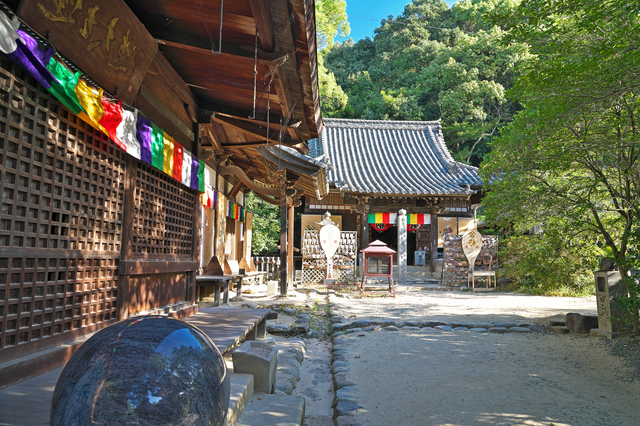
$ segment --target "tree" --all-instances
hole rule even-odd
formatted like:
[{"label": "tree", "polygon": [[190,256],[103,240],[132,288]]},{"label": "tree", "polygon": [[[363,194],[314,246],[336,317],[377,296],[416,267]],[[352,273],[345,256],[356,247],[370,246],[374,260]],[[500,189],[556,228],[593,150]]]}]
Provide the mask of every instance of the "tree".
[{"label": "tree", "polygon": [[512,16],[496,14],[494,19],[511,28],[506,42],[528,42],[536,58],[527,63],[511,92],[525,107],[495,142],[481,172],[491,191],[486,199],[488,212],[494,219],[523,230],[537,224],[550,226],[554,220],[561,220],[565,227],[564,234],[569,241],[573,235],[587,235],[607,248],[625,275],[632,263],[628,254],[640,237],[640,129],[637,124],[640,111],[640,59],[637,55],[639,24],[637,5],[621,0],[599,0],[586,3],[576,0],[549,2],[545,0],[524,0]]},{"label": "tree", "polygon": [[316,27],[318,46],[318,67],[319,95],[323,114],[330,117],[343,115],[347,104],[348,97],[336,82],[334,75],[324,66],[325,58],[325,49],[333,45],[336,37],[344,37],[348,35],[350,31],[346,13],[346,2],[343,0],[319,0],[315,3],[316,7]]},{"label": "tree", "polygon": [[504,124],[509,122],[519,105],[506,98],[505,91],[513,85],[516,64],[528,58],[527,47],[522,43],[503,44],[502,40],[505,30],[485,19],[485,15],[498,11],[505,14],[514,7],[512,1],[476,0],[459,1],[451,9],[442,0],[413,0],[399,17],[390,16],[376,29],[374,40],[349,41],[329,47],[325,64],[348,96],[348,104],[335,116],[371,119],[425,120],[442,119],[444,136],[451,151],[456,160],[479,164],[488,149],[488,143]]},{"label": "tree", "polygon": [[252,192],[246,195],[246,208],[253,213],[252,230],[252,253],[255,255],[262,255],[276,251],[279,243],[280,235],[280,208],[264,201]]}]

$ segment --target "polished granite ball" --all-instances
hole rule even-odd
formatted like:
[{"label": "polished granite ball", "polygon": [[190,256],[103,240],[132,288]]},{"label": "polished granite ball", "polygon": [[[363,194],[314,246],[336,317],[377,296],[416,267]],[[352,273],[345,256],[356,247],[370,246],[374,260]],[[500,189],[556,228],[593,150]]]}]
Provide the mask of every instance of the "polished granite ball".
[{"label": "polished granite ball", "polygon": [[54,426],[89,425],[224,425],[229,404],[230,386],[224,359],[212,341],[199,329],[183,321],[159,316],[129,318],[99,331],[80,347],[65,367],[56,385],[51,406],[50,424]]}]

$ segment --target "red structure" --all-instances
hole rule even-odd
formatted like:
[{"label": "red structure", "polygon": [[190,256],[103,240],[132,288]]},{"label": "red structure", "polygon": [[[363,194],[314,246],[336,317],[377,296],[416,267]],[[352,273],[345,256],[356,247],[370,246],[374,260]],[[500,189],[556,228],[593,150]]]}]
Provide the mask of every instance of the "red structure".
[{"label": "red structure", "polygon": [[367,277],[388,277],[389,290],[395,299],[395,293],[393,279],[393,273],[392,269],[393,263],[393,255],[397,253],[381,241],[377,240],[373,242],[366,248],[362,250],[364,267],[363,272],[363,277],[361,287],[361,295],[364,296]]}]

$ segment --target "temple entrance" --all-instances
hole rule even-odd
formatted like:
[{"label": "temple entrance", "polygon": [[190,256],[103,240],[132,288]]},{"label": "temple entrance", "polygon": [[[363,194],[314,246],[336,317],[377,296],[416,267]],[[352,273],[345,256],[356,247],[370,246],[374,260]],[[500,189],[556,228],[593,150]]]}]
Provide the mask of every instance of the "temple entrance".
[{"label": "temple entrance", "polygon": [[[370,227],[369,238],[370,239],[369,243],[377,240],[384,242],[387,246],[397,252],[397,246],[398,234],[396,225],[389,225],[388,229],[384,230],[375,229],[374,227]],[[407,265],[412,266],[414,265],[414,255],[416,248],[416,232],[407,232]],[[397,255],[394,255],[393,260],[396,265],[397,263]],[[365,243],[365,248],[368,243]]]}]

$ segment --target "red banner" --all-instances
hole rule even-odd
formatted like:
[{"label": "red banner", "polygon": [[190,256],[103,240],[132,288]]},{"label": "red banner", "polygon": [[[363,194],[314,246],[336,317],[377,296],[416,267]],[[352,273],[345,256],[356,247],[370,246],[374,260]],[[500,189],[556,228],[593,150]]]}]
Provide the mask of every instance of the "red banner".
[{"label": "red banner", "polygon": [[375,224],[371,224],[372,228],[379,232],[383,232],[389,229],[391,226],[390,224],[374,223]]}]

